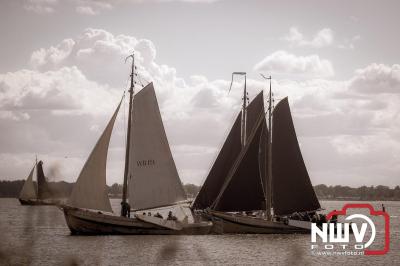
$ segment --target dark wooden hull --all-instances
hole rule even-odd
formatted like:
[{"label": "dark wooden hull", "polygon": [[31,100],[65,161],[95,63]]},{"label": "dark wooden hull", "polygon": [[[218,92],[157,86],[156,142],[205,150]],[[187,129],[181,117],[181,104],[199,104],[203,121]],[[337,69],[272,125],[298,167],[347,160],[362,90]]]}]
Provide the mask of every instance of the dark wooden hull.
[{"label": "dark wooden hull", "polygon": [[58,205],[62,202],[58,200],[47,200],[31,199],[27,200],[21,199],[19,199],[21,205],[41,206],[46,205]]},{"label": "dark wooden hull", "polygon": [[288,225],[282,222],[268,221],[262,218],[245,216],[241,215],[227,213],[214,211],[209,211],[206,215],[213,221],[213,225],[212,232],[218,234],[283,234],[304,233],[308,233],[311,231],[308,229],[301,228]]},{"label": "dark wooden hull", "polygon": [[178,231],[156,226],[156,225],[141,221],[136,218],[131,218],[116,216],[115,215],[69,207],[67,206],[61,206],[68,226],[72,234],[89,235],[181,235],[179,234],[188,235],[204,235],[209,233],[212,226],[212,223],[198,223],[185,225],[183,229]]}]

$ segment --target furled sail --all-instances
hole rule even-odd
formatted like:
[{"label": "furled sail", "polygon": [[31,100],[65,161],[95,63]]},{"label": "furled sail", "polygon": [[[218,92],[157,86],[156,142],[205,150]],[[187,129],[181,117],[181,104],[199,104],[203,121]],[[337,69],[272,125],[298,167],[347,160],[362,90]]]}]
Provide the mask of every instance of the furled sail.
[{"label": "furled sail", "polygon": [[46,180],[43,170],[43,162],[41,161],[39,161],[36,168],[37,172],[38,193],[38,199],[45,199],[50,198],[52,197],[52,193],[49,187],[49,185],[47,181]]},{"label": "furled sail", "polygon": [[111,135],[113,128],[122,100],[121,100],[112,117],[88,158],[80,173],[80,174],[74,186],[70,197],[67,204],[74,207],[108,211],[106,212],[112,212],[110,201],[108,197],[108,194],[106,182],[106,168],[108,148]]},{"label": "furled sail", "polygon": [[37,198],[37,195],[35,187],[33,181],[33,175],[36,164],[35,165],[30,172],[30,173],[27,179],[24,184],[20,193],[19,198],[24,200],[35,199]]},{"label": "furled sail", "polygon": [[313,188],[304,162],[301,153],[292,119],[287,97],[278,103],[273,112],[272,143],[272,177],[273,203],[274,213],[280,215],[291,214],[295,212],[316,210],[320,208],[320,205]]},{"label": "furled sail", "polygon": [[175,165],[164,128],[154,88],[152,82],[135,95],[132,108],[132,125],[130,147],[130,156],[128,178],[128,184],[129,203],[133,209],[146,209],[175,204],[180,201],[187,199]]},{"label": "furled sail", "polygon": [[[259,150],[257,144],[260,140],[260,134],[266,134],[266,132],[257,131],[257,137],[251,141],[251,148],[245,159],[247,161],[242,163],[229,186],[220,199],[217,210],[238,210],[260,209],[264,201],[264,197],[262,190],[258,154]],[[242,149],[241,144],[241,112],[240,112],[211,169],[203,185],[192,206],[195,209],[204,209],[209,207],[213,204],[220,192],[231,169],[238,157]],[[249,141],[250,133],[254,128],[260,114],[264,114],[263,94],[261,91],[247,107],[247,138]]]}]

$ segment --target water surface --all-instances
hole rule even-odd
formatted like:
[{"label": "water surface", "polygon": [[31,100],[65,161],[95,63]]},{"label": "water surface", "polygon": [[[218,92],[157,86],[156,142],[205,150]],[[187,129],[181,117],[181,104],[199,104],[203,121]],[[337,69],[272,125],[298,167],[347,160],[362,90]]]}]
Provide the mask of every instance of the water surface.
[{"label": "water surface", "polygon": [[[270,264],[289,265],[319,265],[323,264],[346,265],[400,265],[400,202],[384,202],[387,210],[391,216],[391,250],[386,256],[322,256],[312,255],[310,249],[310,235],[218,235],[196,236],[71,236],[62,212],[54,206],[21,206],[16,199],[0,199],[0,230],[1,234],[0,249],[0,264],[43,265],[69,265],[73,264],[86,265],[145,265],[154,264],[195,265],[213,265],[217,264],[238,265],[265,265]],[[322,206],[327,210],[340,209],[344,203],[339,201],[321,201]],[[381,247],[379,243],[383,243],[382,232],[378,232],[377,239],[377,248]],[[113,209],[118,213],[119,201],[112,199]],[[375,221],[378,227],[384,222],[382,218]],[[380,203],[374,203],[376,209],[380,207]]]}]

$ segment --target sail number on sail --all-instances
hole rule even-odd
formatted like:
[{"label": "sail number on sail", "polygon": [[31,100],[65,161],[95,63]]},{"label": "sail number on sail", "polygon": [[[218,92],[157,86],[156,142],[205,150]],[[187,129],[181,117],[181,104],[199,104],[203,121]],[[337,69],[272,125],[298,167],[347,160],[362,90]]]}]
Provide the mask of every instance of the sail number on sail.
[{"label": "sail number on sail", "polygon": [[153,159],[150,159],[146,160],[138,160],[137,162],[137,166],[140,167],[148,166],[152,166],[156,164],[156,161]]}]

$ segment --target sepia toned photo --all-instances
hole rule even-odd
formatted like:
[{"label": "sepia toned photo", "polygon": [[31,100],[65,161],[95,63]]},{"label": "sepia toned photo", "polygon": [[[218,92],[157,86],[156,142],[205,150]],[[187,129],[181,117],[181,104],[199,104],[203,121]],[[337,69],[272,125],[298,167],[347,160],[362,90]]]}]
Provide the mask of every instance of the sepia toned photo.
[{"label": "sepia toned photo", "polygon": [[396,265],[400,264],[400,71],[399,2],[394,0],[306,1],[172,0],[5,0],[0,2],[0,232],[0,265]]}]

